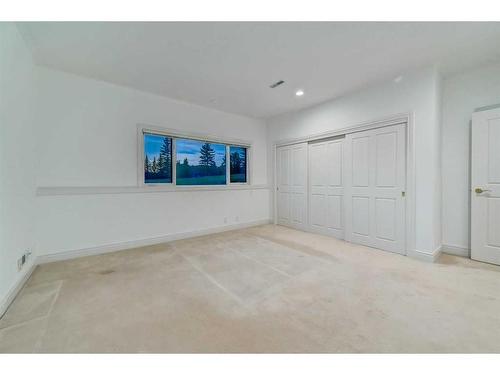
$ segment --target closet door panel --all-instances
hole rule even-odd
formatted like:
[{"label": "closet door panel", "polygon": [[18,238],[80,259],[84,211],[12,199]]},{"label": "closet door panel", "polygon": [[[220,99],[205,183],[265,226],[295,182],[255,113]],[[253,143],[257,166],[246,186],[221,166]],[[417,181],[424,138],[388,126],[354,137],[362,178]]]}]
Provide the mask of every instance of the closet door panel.
[{"label": "closet door panel", "polygon": [[316,232],[341,238],[344,236],[343,221],[343,193],[343,138],[310,143],[309,146],[309,172],[310,176],[309,185],[309,215],[310,221],[309,229]]},{"label": "closet door panel", "polygon": [[399,124],[346,135],[345,151],[346,203],[346,240],[380,249],[405,254],[405,201],[404,197],[406,174],[406,124]]},{"label": "closet door panel", "polygon": [[277,218],[278,224],[285,225],[300,229],[306,229],[307,223],[307,144],[297,144],[297,145],[278,147],[276,164],[277,168]]}]

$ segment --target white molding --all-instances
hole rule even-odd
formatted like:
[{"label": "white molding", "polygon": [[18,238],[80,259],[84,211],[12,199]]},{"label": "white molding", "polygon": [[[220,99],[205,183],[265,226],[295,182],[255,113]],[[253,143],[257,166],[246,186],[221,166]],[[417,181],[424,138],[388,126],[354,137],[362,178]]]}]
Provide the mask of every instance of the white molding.
[{"label": "white molding", "polygon": [[277,174],[278,167],[277,166],[277,147],[275,144],[273,147],[273,160],[274,172],[272,178],[273,176],[273,196],[272,194],[273,200],[273,222],[276,226],[278,223],[278,216],[277,212],[278,208],[277,197],[277,187],[278,183]]},{"label": "white molding", "polygon": [[203,191],[222,191],[245,190],[264,190],[269,189],[269,186],[265,184],[259,185],[237,184],[228,184],[230,185],[198,186],[119,186],[87,187],[83,186],[65,187],[50,186],[44,187],[38,187],[36,191],[36,196],[49,196],[72,195],[87,195],[110,194],[131,194],[154,193],[181,193]]},{"label": "white molding", "polygon": [[415,144],[416,140],[414,121],[414,115],[412,111],[407,114],[406,139],[406,154],[407,158],[406,171],[406,215],[405,219],[406,237],[406,255],[412,250],[416,248],[416,148]]},{"label": "white molding", "polygon": [[497,104],[496,104],[480,107],[475,109],[474,112],[480,112],[489,110],[494,109],[500,108],[500,103]]},{"label": "white molding", "polygon": [[30,277],[37,266],[37,257],[32,262],[32,263],[29,269],[11,288],[3,299],[0,304],[0,318],[3,316],[11,304],[22,289]]},{"label": "white molding", "polygon": [[253,143],[252,141],[234,138],[229,138],[221,137],[209,134],[192,132],[186,132],[175,129],[168,128],[144,123],[140,123],[136,126],[141,135],[144,131],[157,134],[161,134],[175,138],[187,138],[195,140],[204,141],[215,143],[221,143],[229,145],[238,146],[251,147]]},{"label": "white molding", "polygon": [[391,116],[376,120],[369,121],[352,125],[338,129],[309,135],[301,137],[286,139],[277,141],[273,144],[276,147],[286,146],[298,143],[310,142],[339,136],[351,133],[374,129],[380,127],[408,123],[411,116],[410,113],[404,113]]},{"label": "white molding", "polygon": [[218,233],[239,229],[268,224],[273,221],[269,219],[265,219],[244,223],[234,224],[211,228],[156,237],[109,244],[95,247],[72,250],[39,256],[34,259],[28,271],[12,287],[0,303],[0,319],[5,313],[11,304],[27,282],[38,265],[53,262],[67,260],[82,257],[107,253],[139,247],[189,238]]},{"label": "white molding", "polygon": [[447,254],[468,258],[470,258],[470,249],[459,246],[451,245],[447,244],[443,244],[442,247],[442,252]]},{"label": "white molding", "polygon": [[271,219],[264,219],[243,223],[233,224],[222,226],[192,231],[171,234],[155,237],[108,244],[99,246],[69,250],[51,254],[43,255],[37,257],[37,264],[41,264],[71,259],[88,256],[108,253],[123,250],[169,242],[177,240],[185,239],[234,230],[252,227],[271,223]]},{"label": "white molding", "polygon": [[407,256],[411,258],[419,260],[433,263],[437,261],[442,252],[442,246],[438,246],[432,253],[430,253],[418,250],[410,250],[407,252]]}]

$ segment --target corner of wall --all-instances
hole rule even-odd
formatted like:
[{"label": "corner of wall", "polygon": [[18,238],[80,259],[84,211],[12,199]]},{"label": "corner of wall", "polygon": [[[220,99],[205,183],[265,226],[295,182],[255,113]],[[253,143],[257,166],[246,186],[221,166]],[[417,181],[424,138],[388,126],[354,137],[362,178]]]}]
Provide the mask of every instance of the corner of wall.
[{"label": "corner of wall", "polygon": [[406,253],[408,257],[422,261],[434,263],[438,260],[440,256],[443,251],[442,246],[439,246],[430,252],[423,251],[414,249],[415,250],[410,250]]},{"label": "corner of wall", "polygon": [[[0,233],[0,314],[2,314],[29,277],[35,266],[36,251],[34,238],[35,208],[35,185],[36,158],[35,147],[36,93],[33,58],[32,54],[17,25],[11,22],[0,23],[0,54],[2,58],[0,62],[0,109],[2,120],[0,124],[0,148],[1,152],[0,167],[2,178],[0,182],[0,198],[2,202]],[[32,253],[21,270],[17,270],[17,261],[28,249]],[[22,152],[20,152],[16,140],[23,140]]]}]

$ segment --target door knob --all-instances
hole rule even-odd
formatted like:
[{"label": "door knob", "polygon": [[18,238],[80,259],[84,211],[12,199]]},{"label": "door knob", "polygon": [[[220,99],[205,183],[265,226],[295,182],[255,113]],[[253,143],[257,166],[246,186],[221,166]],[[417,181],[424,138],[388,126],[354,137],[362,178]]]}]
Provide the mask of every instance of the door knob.
[{"label": "door knob", "polygon": [[480,194],[484,192],[490,192],[491,190],[484,189],[480,188],[475,188],[475,193]]}]

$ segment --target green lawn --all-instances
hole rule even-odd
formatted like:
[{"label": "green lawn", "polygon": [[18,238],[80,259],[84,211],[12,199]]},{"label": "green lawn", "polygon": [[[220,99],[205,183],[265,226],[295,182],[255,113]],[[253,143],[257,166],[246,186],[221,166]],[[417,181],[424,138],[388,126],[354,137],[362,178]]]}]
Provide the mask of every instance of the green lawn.
[{"label": "green lawn", "polygon": [[[177,178],[176,183],[178,185],[222,185],[226,184],[226,175],[217,175],[215,176],[194,177],[190,178]],[[231,182],[236,183],[242,182],[246,182],[246,174],[232,174],[231,177]],[[146,179],[144,183],[170,183],[171,181],[167,179]]]},{"label": "green lawn", "polygon": [[194,177],[192,178],[177,178],[176,180],[176,184],[179,185],[213,185],[226,184],[226,176],[224,175],[217,175],[215,176]]},{"label": "green lawn", "polygon": [[151,183],[155,184],[164,183],[170,183],[172,182],[171,179],[163,179],[159,178],[161,179],[145,179],[145,183],[147,184]]},{"label": "green lawn", "polygon": [[231,175],[231,179],[230,181],[234,183],[242,183],[246,182],[246,174],[242,173],[244,174],[233,174]]}]

